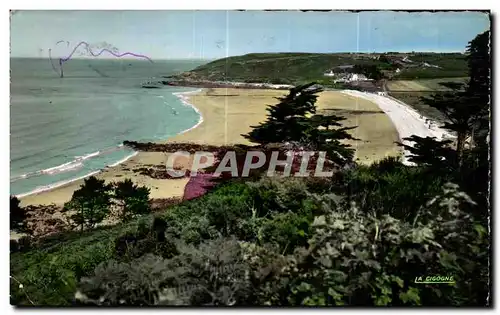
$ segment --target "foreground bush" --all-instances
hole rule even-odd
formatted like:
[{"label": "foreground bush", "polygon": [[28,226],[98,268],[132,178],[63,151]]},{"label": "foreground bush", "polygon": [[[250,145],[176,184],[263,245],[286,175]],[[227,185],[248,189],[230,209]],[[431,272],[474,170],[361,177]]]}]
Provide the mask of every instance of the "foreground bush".
[{"label": "foreground bush", "polygon": [[438,176],[433,172],[424,167],[417,167],[405,166],[397,159],[390,157],[368,166],[361,166],[336,174],[334,178],[334,191],[341,195],[346,195],[346,206],[351,202],[356,202],[360,210],[373,211],[379,215],[388,214],[398,219],[409,221],[413,221],[418,212],[425,207],[425,203],[441,191],[442,186],[449,179],[445,176]]},{"label": "foreground bush", "polygon": [[92,276],[83,278],[80,283],[76,298],[80,303],[90,305],[236,305],[245,305],[252,295],[252,286],[248,264],[243,260],[242,251],[238,243],[233,239],[218,239],[202,245],[198,248],[190,246],[181,246],[181,251],[179,255],[171,259],[167,259],[149,254],[139,258],[130,263],[121,263],[113,260],[99,265]]},{"label": "foreground bush", "polygon": [[[338,208],[334,198],[325,195],[316,197],[326,214],[315,217],[313,225],[301,234],[306,244],[296,242],[297,249],[289,256],[277,249],[290,228],[286,224],[261,245],[254,242],[239,242],[234,239],[213,239],[198,245],[183,245],[182,240],[177,246],[180,254],[169,259],[145,255],[126,264],[113,261],[101,264],[91,277],[82,279],[77,296],[81,302],[100,305],[180,305],[390,305],[483,305],[487,292],[487,241],[484,227],[475,223],[460,207],[474,202],[451,183],[443,187],[442,193],[434,198],[418,213],[413,222],[404,221],[388,215],[378,215],[359,210],[355,205],[346,209]],[[430,275],[454,276],[456,284],[440,285],[414,284],[415,277]],[[274,217],[277,228],[282,225],[282,213]]]}]

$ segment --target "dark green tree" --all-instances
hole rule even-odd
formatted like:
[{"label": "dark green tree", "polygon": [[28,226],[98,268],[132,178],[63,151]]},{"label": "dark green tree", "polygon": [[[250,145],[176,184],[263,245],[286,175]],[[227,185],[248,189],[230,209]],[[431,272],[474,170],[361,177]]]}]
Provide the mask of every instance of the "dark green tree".
[{"label": "dark green tree", "polygon": [[367,78],[375,80],[379,80],[383,78],[383,75],[376,65],[356,64],[358,65],[354,65],[353,70],[355,73],[359,73],[364,74]]},{"label": "dark green tree", "polygon": [[289,93],[286,97],[276,98],[280,101],[277,105],[269,106],[268,111],[268,119],[258,126],[252,126],[253,130],[248,135],[244,135],[244,137],[255,143],[264,144],[286,142],[296,142],[310,145],[315,149],[319,151],[326,151],[328,158],[334,159],[338,162],[344,162],[352,160],[354,151],[346,144],[342,144],[340,140],[354,139],[347,131],[356,127],[341,127],[341,122],[344,118],[333,115],[329,116],[321,115],[316,115],[316,108],[315,103],[317,99],[318,95],[315,95],[323,89],[315,87],[315,82],[290,89]]},{"label": "dark green tree", "polygon": [[[425,97],[421,99],[428,105],[435,108],[445,115],[447,120],[442,127],[455,132],[457,136],[456,149],[456,163],[460,169],[463,163],[463,158],[466,142],[469,137],[471,138],[470,142],[473,142],[475,133],[484,143],[489,132],[489,69],[491,65],[489,54],[489,31],[479,35],[467,45],[467,56],[469,67],[470,81],[466,84],[459,84],[455,83],[443,84],[452,90],[449,92],[434,94],[430,97]],[[413,137],[417,141],[422,141],[417,137]]]},{"label": "dark green tree", "polygon": [[10,229],[19,232],[26,232],[27,226],[27,221],[26,223],[27,215],[26,211],[27,210],[22,207],[20,207],[20,201],[17,197],[13,196],[10,196]]},{"label": "dark green tree", "polygon": [[315,103],[318,96],[315,94],[322,90],[314,87],[315,83],[298,86],[290,89],[289,94],[284,97],[278,97],[279,103],[268,107],[268,120],[257,126],[252,126],[253,130],[247,135],[243,136],[253,142],[263,144],[274,143],[286,141],[300,141],[304,140],[305,135],[310,126],[307,116],[316,113]]},{"label": "dark green tree", "polygon": [[[456,132],[457,136],[457,144],[451,151],[445,148],[446,142],[415,136],[410,137],[416,143],[412,148],[405,146],[412,154],[413,161],[420,165],[431,166],[436,170],[447,172],[476,201],[477,205],[469,210],[477,218],[485,222],[488,215],[487,210],[489,206],[488,199],[490,199],[489,188],[491,163],[489,159],[490,148],[489,144],[490,120],[490,72],[491,62],[489,42],[490,35],[488,31],[475,37],[467,47],[467,57],[470,78],[466,84],[449,83],[443,84],[453,91],[434,95],[430,98],[424,100],[431,106],[441,111],[449,119],[443,127]],[[470,139],[469,146],[466,146],[466,139]]]},{"label": "dark green tree", "polygon": [[473,39],[467,46],[467,57],[470,79],[467,88],[467,93],[470,100],[475,106],[479,107],[478,119],[471,132],[471,142],[481,142],[485,143],[490,130],[489,124],[490,120],[490,94],[491,85],[490,81],[491,71],[490,40],[490,31],[486,31]]},{"label": "dark green tree", "polygon": [[71,218],[78,227],[83,231],[84,228],[94,228],[99,223],[103,221],[109,213],[112,205],[111,194],[112,185],[106,184],[104,180],[100,180],[93,176],[92,176],[84,180],[84,184],[79,189],[74,192],[71,200],[64,205],[65,210],[72,212]]},{"label": "dark green tree", "polygon": [[344,164],[353,159],[355,150],[349,145],[341,142],[340,140],[358,140],[347,132],[357,127],[342,127],[342,122],[346,118],[334,115],[328,116],[316,114],[310,118],[311,128],[308,132],[307,139],[318,151],[327,151],[327,156],[332,160],[340,164]]},{"label": "dark green tree", "polygon": [[125,221],[130,219],[136,215],[145,214],[150,212],[149,197],[150,190],[146,187],[140,187],[134,184],[129,178],[125,180],[114,184],[114,197],[116,200],[118,205],[122,208],[121,215],[121,219]]},{"label": "dark green tree", "polygon": [[419,165],[424,165],[432,168],[433,170],[438,171],[450,170],[456,169],[456,151],[451,148],[452,140],[437,141],[435,137],[428,137],[424,138],[413,135],[414,136],[402,139],[411,142],[415,142],[415,145],[406,145],[402,143],[397,143],[410,153],[409,161]]}]

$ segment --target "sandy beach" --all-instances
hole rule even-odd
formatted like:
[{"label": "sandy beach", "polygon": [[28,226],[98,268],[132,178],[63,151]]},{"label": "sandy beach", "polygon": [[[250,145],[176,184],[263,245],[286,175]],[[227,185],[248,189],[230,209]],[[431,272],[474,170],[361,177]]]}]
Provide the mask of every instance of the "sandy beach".
[{"label": "sandy beach", "polygon": [[[407,105],[394,98],[390,97],[357,91],[343,91],[342,93],[374,102],[393,121],[396,128],[401,139],[416,135],[422,137],[434,137],[439,140],[452,139],[455,137],[449,131],[439,127],[439,124],[426,117],[425,117]],[[403,157],[403,163],[410,165],[414,165],[408,159],[410,153],[406,151]],[[412,143],[403,139],[402,143],[409,145]]]},{"label": "sandy beach", "polygon": [[[247,133],[256,125],[265,120],[267,115],[266,106],[275,104],[279,101],[274,98],[285,95],[287,91],[280,90],[234,89],[219,88],[221,89],[204,89],[197,93],[183,95],[183,99],[189,98],[189,103],[196,107],[204,120],[195,128],[171,138],[164,142],[188,142],[200,144],[222,145],[227,144],[251,144],[241,135]],[[325,91],[319,94],[317,105],[320,113],[330,113],[346,117],[344,126],[359,126],[350,132],[360,141],[349,141],[356,150],[356,159],[362,163],[369,163],[387,156],[400,155],[401,151],[394,142],[399,140],[398,132],[390,118],[373,101],[335,91]],[[149,167],[157,165],[164,165],[168,154],[157,152],[140,152],[120,165],[108,167],[95,176],[108,182],[119,181],[129,177],[137,184],[150,187],[152,199],[160,198],[182,197],[188,178],[176,179],[155,179],[133,171],[143,167]],[[60,205],[70,200],[73,192],[82,184],[84,180],[78,180],[63,186],[21,198],[21,205],[48,204],[54,203]],[[178,161],[178,166],[185,168],[190,167],[188,161]]]}]

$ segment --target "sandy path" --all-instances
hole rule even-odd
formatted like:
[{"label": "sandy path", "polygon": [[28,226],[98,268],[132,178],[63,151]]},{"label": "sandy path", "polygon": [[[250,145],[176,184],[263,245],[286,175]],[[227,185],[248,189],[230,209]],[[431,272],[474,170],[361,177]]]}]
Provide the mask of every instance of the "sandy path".
[{"label": "sandy path", "polygon": [[[437,123],[423,116],[409,106],[393,98],[376,94],[368,93],[357,91],[347,90],[349,91],[343,91],[342,93],[369,100],[377,104],[393,122],[399,134],[400,139],[401,139],[415,135],[422,137],[434,137],[438,140],[453,138],[453,135],[445,129],[439,128]],[[409,165],[411,164],[408,160],[409,151],[405,151],[403,161],[404,163]],[[404,144],[411,144],[411,142],[403,141]]]}]

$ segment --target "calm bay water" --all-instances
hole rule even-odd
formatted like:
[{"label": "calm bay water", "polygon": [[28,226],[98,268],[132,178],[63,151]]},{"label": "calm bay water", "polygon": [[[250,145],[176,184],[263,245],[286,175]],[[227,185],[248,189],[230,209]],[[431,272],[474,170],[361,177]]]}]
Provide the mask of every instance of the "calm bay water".
[{"label": "calm bay water", "polygon": [[135,153],[119,145],[125,140],[150,141],[167,139],[195,125],[199,120],[199,115],[193,108],[184,104],[172,93],[192,91],[192,88],[165,87],[160,89],[143,89],[140,84],[162,76],[189,70],[201,64],[201,61],[157,61],[151,62],[139,60],[70,60],[64,64],[64,78],[60,78],[53,68],[49,60],[37,59],[11,59],[11,78],[10,137],[11,147],[10,166],[11,194],[23,194],[42,189],[81,177],[123,160]]}]

